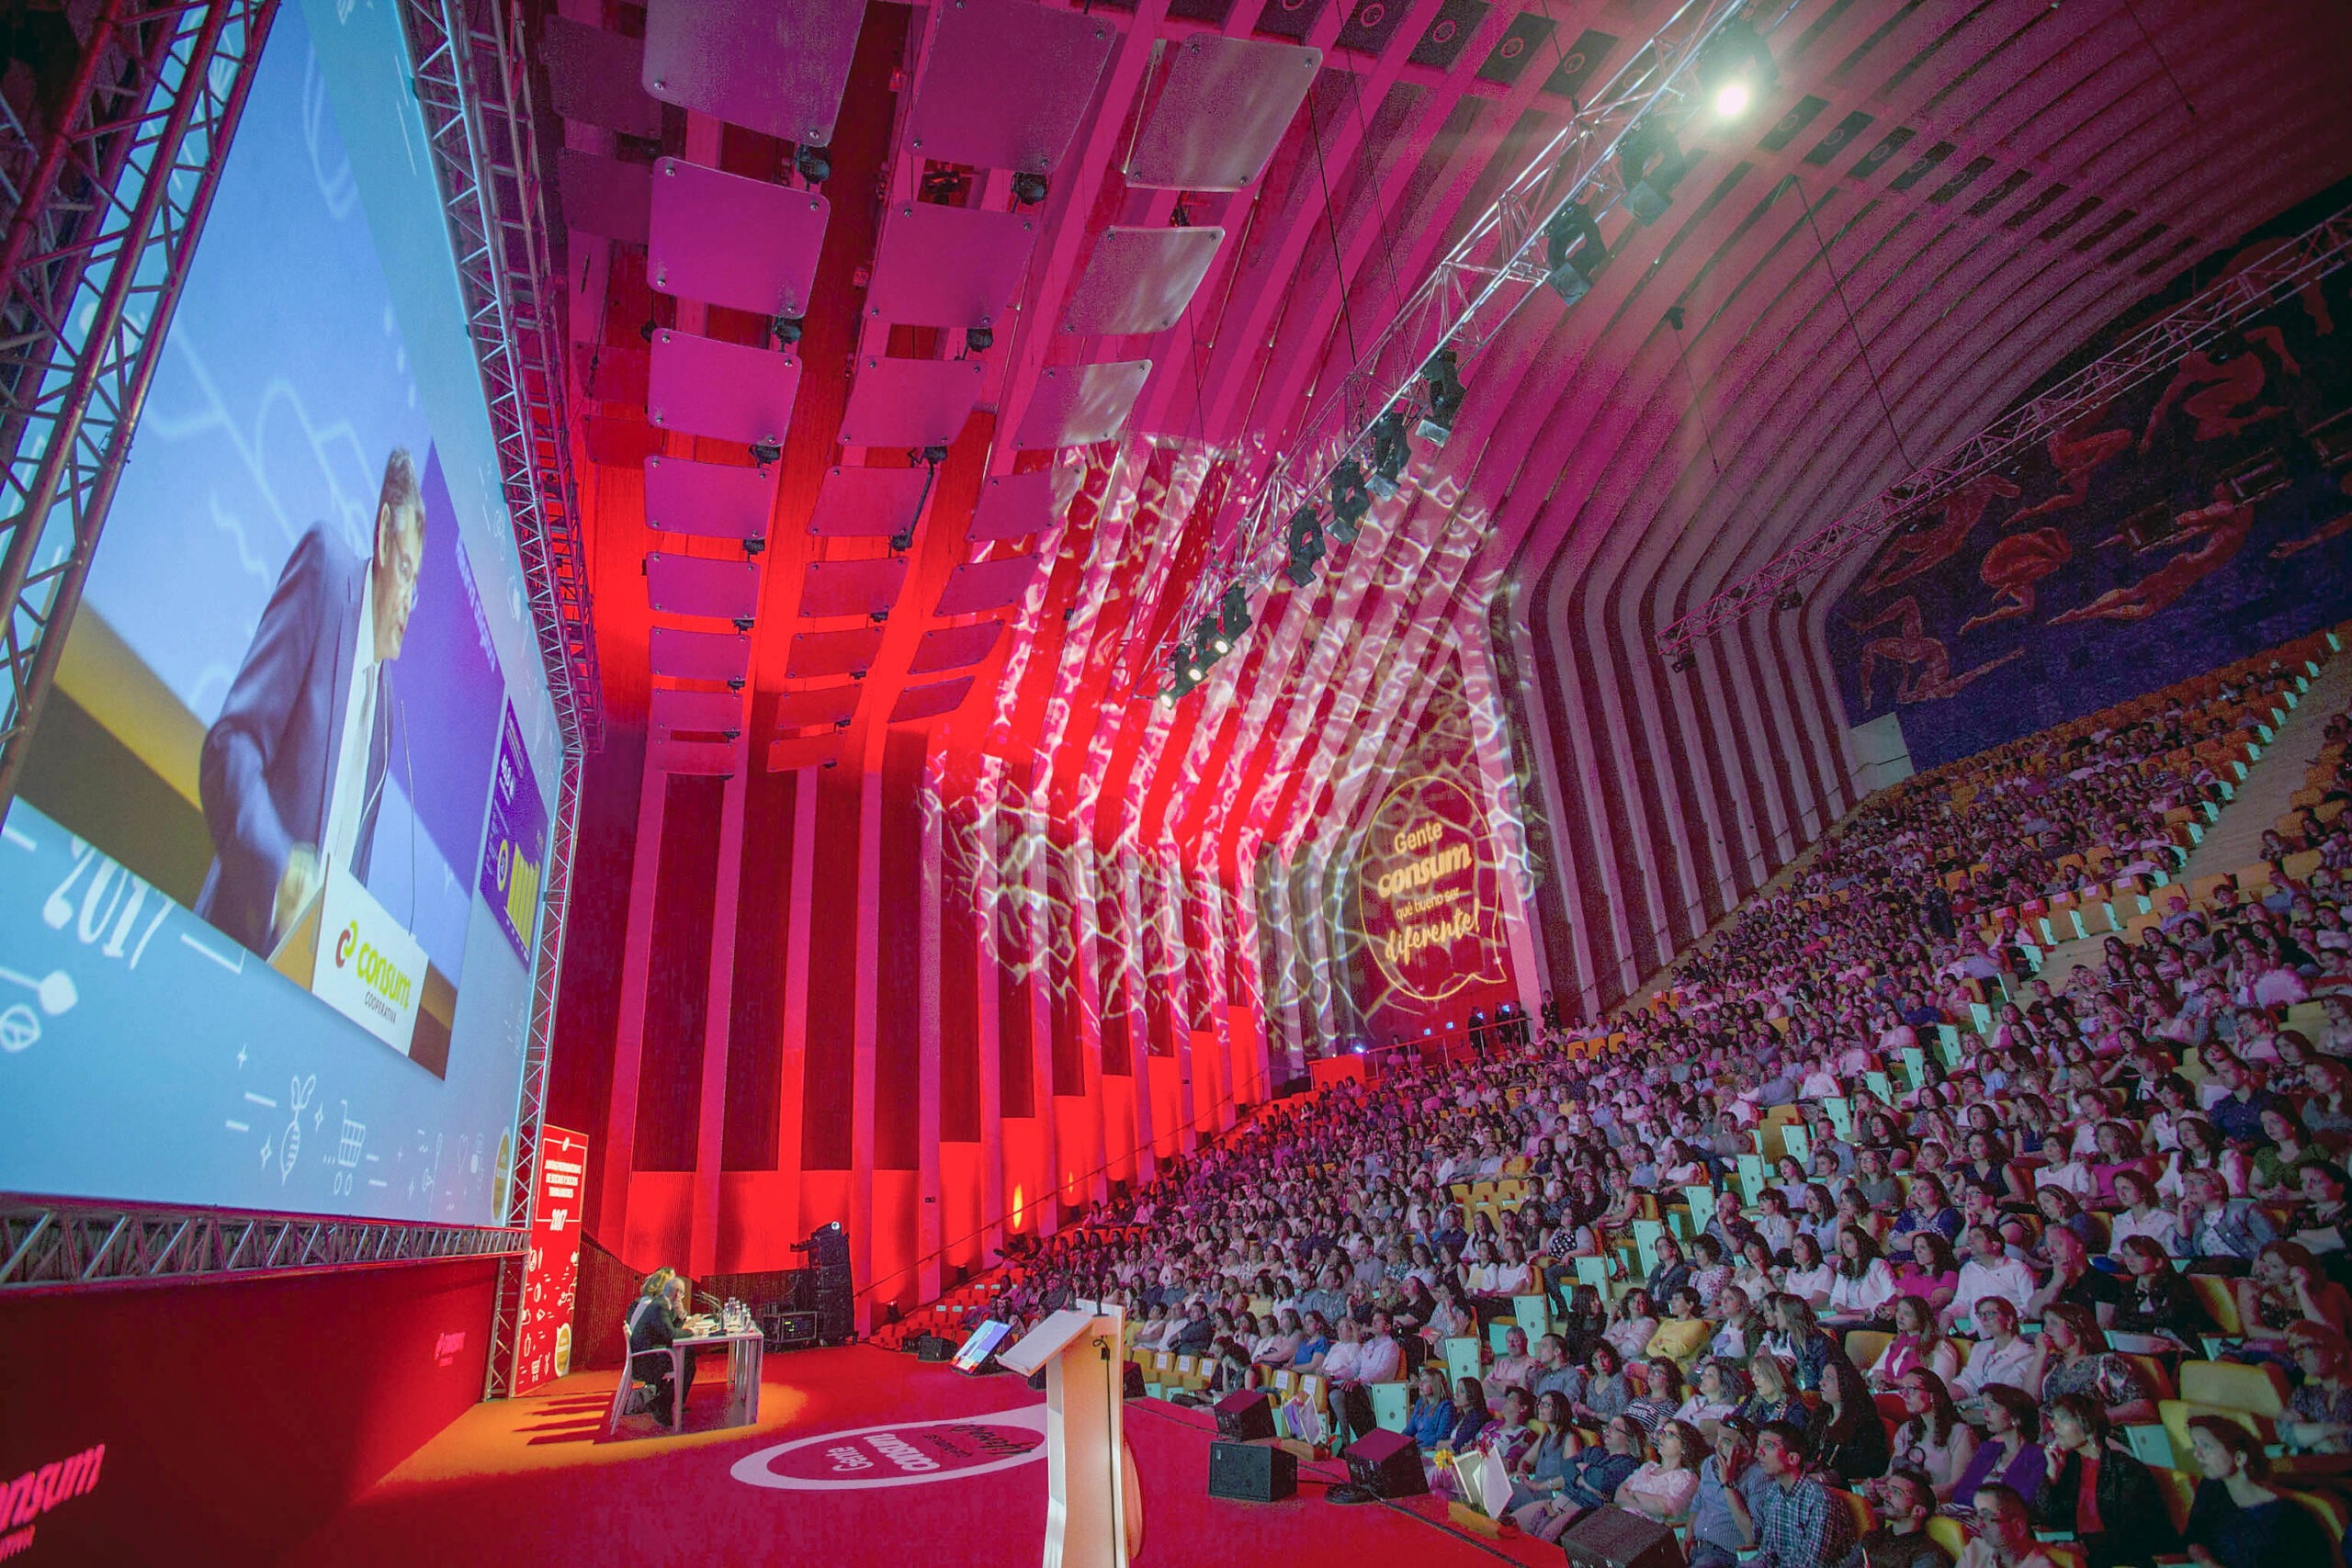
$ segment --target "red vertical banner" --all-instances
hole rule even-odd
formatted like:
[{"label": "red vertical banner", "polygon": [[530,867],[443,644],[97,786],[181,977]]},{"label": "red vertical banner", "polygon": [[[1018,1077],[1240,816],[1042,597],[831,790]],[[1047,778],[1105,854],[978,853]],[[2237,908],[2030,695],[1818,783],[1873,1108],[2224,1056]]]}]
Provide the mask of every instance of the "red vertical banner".
[{"label": "red vertical banner", "polygon": [[541,1133],[535,1168],[536,1194],[516,1345],[513,1393],[523,1394],[571,1371],[587,1135],[545,1125]]}]

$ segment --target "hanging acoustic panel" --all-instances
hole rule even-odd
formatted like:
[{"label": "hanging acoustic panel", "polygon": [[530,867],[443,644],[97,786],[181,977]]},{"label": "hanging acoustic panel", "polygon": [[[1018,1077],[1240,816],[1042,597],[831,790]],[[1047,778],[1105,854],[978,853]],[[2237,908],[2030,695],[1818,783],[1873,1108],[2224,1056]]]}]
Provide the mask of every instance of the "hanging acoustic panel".
[{"label": "hanging acoustic panel", "polygon": [[896,602],[907,568],[903,557],[860,560],[810,562],[807,568],[799,613],[802,617],[846,616],[888,610]]},{"label": "hanging acoustic panel", "polygon": [[999,609],[1017,602],[1026,591],[1039,560],[1031,554],[957,566],[942,592],[933,613],[944,617]]},{"label": "hanging acoustic panel", "polygon": [[656,162],[651,185],[648,271],[653,288],[671,295],[733,308],[765,317],[803,317],[807,310],[829,214],[825,197],[666,157]]},{"label": "hanging acoustic panel", "polygon": [[895,208],[885,224],[866,296],[869,317],[893,323],[954,329],[992,326],[1002,317],[1027,268],[1035,238],[1035,220],[1030,217],[914,201]]},{"label": "hanging acoustic panel", "polygon": [[808,532],[822,536],[889,537],[912,525],[916,507],[924,491],[925,470],[919,468],[872,468],[834,467],[826,471],[811,513]]},{"label": "hanging acoustic panel", "polygon": [[1052,366],[1040,374],[1022,416],[1014,445],[1020,448],[1045,448],[1086,445],[1116,437],[1124,429],[1150,369],[1151,360],[1140,360],[1088,365]]},{"label": "hanging acoustic panel", "polygon": [[551,104],[556,114],[639,139],[658,139],[662,132],[661,104],[644,92],[641,80],[643,42],[618,33],[549,14],[541,27],[540,50],[548,74]]},{"label": "hanging acoustic panel", "polygon": [[838,757],[841,748],[839,735],[830,732],[818,736],[800,738],[780,738],[770,742],[765,767],[771,772],[789,772],[831,762]]},{"label": "hanging acoustic panel", "polygon": [[777,698],[775,721],[777,730],[794,730],[834,724],[837,720],[854,716],[865,689],[862,683],[852,682],[816,689],[783,692]]},{"label": "hanging acoustic panel", "polygon": [[952,712],[963,703],[973,683],[973,677],[966,676],[952,680],[902,689],[893,706],[889,722],[899,723],[933,717]]},{"label": "hanging acoustic panel", "polygon": [[824,146],[831,142],[865,7],[865,0],[648,0],[641,83],[656,98],[792,141]]},{"label": "hanging acoustic panel", "polygon": [[836,631],[797,633],[792,637],[786,673],[787,678],[801,679],[848,675],[870,669],[886,634],[882,626],[862,626]]},{"label": "hanging acoustic panel", "polygon": [[748,675],[749,637],[735,633],[694,631],[657,626],[650,629],[650,661],[653,674],[673,678],[709,681],[742,680]]},{"label": "hanging acoustic panel", "polygon": [[861,361],[842,422],[841,441],[851,446],[916,447],[953,443],[977,402],[985,366],[978,358],[944,361],[865,357]]},{"label": "hanging acoustic panel", "polygon": [[718,741],[690,741],[660,739],[653,747],[653,765],[666,773],[725,777],[732,775],[741,764],[741,753],[735,743]]},{"label": "hanging acoustic panel", "polygon": [[664,456],[649,457],[645,465],[645,505],[648,528],[737,540],[765,539],[777,484],[775,467],[705,463]]},{"label": "hanging acoustic panel", "polygon": [[738,692],[717,692],[662,688],[654,690],[650,695],[650,717],[657,729],[673,732],[720,733],[742,728],[743,695]]},{"label": "hanging acoustic panel", "polygon": [[1125,170],[1129,186],[1203,191],[1238,190],[1258,179],[1319,70],[1322,51],[1309,47],[1203,34],[1188,38],[1178,47],[1160,96],[1136,139]]},{"label": "hanging acoustic panel", "polygon": [[727,440],[781,446],[790,418],[799,374],[799,363],[789,355],[664,329],[654,333],[648,406],[649,421],[658,427]]},{"label": "hanging acoustic panel", "polygon": [[927,159],[1048,175],[1061,163],[1094,93],[1117,36],[1108,20],[1021,0],[946,0],[909,121],[910,146]]},{"label": "hanging acoustic panel", "polygon": [[1024,537],[1049,529],[1057,520],[1051,471],[1042,469],[1022,474],[992,477],[984,481],[967,536],[975,541]]},{"label": "hanging acoustic panel", "polygon": [[630,245],[645,245],[648,234],[651,184],[650,172],[643,166],[567,148],[558,150],[557,186],[565,225]]},{"label": "hanging acoustic panel", "polygon": [[1172,329],[1181,320],[1212,262],[1225,231],[1216,227],[1158,228],[1112,226],[1100,237],[1065,309],[1060,328],[1065,333],[1092,334],[1156,333]]},{"label": "hanging acoustic panel", "polygon": [[1004,624],[997,619],[967,626],[935,628],[924,634],[909,666],[909,673],[926,673],[966,667],[979,662],[990,653],[1002,632]]},{"label": "hanging acoustic panel", "polygon": [[758,583],[757,567],[752,560],[690,557],[655,551],[645,558],[650,605],[658,613],[732,620],[750,618],[756,614]]}]

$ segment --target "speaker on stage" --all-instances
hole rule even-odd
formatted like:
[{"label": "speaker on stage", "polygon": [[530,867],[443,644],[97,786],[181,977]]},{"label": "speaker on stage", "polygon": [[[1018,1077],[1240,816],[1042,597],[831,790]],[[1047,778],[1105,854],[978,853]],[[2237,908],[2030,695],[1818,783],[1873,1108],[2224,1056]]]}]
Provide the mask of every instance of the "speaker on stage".
[{"label": "speaker on stage", "polygon": [[1560,1543],[1567,1562],[1582,1568],[1684,1568],[1686,1559],[1673,1529],[1636,1513],[1606,1505],[1584,1516],[1562,1536]]},{"label": "speaker on stage", "polygon": [[1213,1497],[1261,1502],[1277,1501],[1295,1495],[1297,1484],[1297,1460],[1295,1454],[1281,1448],[1245,1443],[1219,1441],[1212,1443],[1207,1493]]},{"label": "speaker on stage", "polygon": [[1272,1438],[1274,1435],[1271,1406],[1264,1392],[1258,1390],[1239,1390],[1225,1397],[1214,1406],[1219,1437],[1228,1442],[1238,1443]]},{"label": "speaker on stage", "polygon": [[1424,1495],[1427,1491],[1418,1448],[1409,1437],[1383,1428],[1363,1434],[1348,1449],[1345,1454],[1351,1482],[1379,1497],[1393,1498]]},{"label": "speaker on stage", "polygon": [[919,1360],[925,1362],[943,1362],[950,1359],[956,1351],[955,1343],[944,1337],[929,1333],[915,1337],[914,1346]]}]

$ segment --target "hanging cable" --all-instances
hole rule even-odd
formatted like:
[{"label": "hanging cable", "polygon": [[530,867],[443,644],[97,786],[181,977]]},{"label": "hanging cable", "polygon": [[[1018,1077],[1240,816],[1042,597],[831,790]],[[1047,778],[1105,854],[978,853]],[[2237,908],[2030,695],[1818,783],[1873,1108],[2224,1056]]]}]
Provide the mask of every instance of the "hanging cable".
[{"label": "hanging cable", "polygon": [[1918,465],[1912,457],[1895,423],[1855,315],[1829,255],[1811,204],[1797,178],[1790,175],[1787,184],[1799,197],[1824,265],[1849,321],[1849,328],[1856,339],[1860,354],[1888,428],[1906,466],[1915,468]]},{"label": "hanging cable", "polygon": [[1360,356],[1352,330],[1351,313],[1349,306],[1347,278],[1337,238],[1335,219],[1312,90],[1306,99],[1318,176],[1325,203],[1325,221],[1332,250],[1341,317],[1347,338],[1351,362],[1359,362]]},{"label": "hanging cable", "polygon": [[2199,113],[2138,12],[2132,0],[2123,0],[2124,7],[2141,34],[2150,52],[2154,58],[2190,116],[2194,118]]}]

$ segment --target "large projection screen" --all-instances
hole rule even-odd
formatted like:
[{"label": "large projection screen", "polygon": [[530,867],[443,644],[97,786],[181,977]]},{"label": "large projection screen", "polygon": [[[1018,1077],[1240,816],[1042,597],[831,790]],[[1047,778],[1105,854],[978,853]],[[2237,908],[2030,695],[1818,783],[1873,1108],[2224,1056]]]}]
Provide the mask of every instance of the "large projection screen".
[{"label": "large projection screen", "polygon": [[41,1196],[478,1224],[504,1223],[561,743],[536,637],[397,6],[288,0],[278,10],[174,319],[0,844],[0,1190]]}]

